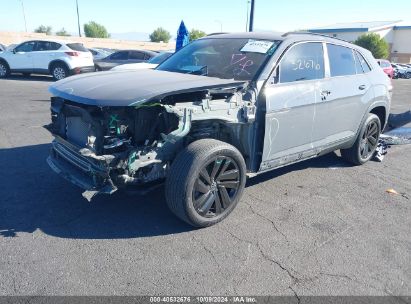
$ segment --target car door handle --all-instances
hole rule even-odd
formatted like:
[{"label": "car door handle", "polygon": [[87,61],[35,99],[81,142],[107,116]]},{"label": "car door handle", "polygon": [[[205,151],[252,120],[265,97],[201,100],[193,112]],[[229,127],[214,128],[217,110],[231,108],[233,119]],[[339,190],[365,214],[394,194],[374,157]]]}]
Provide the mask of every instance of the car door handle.
[{"label": "car door handle", "polygon": [[366,89],[366,85],[360,85],[359,88],[359,90],[365,90]]}]

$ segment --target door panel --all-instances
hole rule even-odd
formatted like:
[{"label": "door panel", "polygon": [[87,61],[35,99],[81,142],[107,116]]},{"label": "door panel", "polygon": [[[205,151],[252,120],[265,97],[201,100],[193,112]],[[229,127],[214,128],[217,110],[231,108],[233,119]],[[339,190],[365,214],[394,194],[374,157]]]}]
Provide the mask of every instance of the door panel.
[{"label": "door panel", "polygon": [[15,48],[15,53],[10,56],[9,64],[11,69],[14,70],[25,70],[29,71],[32,70],[33,66],[32,54],[33,48],[34,50],[35,42],[33,41],[23,43]]},{"label": "door panel", "polygon": [[304,158],[314,154],[312,142],[312,132],[315,107],[318,97],[319,85],[325,74],[323,47],[321,43],[311,42],[297,44],[291,47],[283,57],[274,74],[273,81],[267,83],[263,91],[266,101],[265,134],[261,170],[278,166]]},{"label": "door panel", "polygon": [[315,117],[313,136],[314,146],[328,145],[354,137],[356,133],[368,102],[374,97],[370,82],[367,77],[363,72],[361,65],[352,49],[337,45],[327,44],[330,70],[330,78],[321,81],[320,94],[322,91],[322,96],[318,100]]},{"label": "door panel", "polygon": [[265,89],[267,107],[266,120],[266,126],[264,146],[263,161],[274,159],[306,150],[311,149],[311,136],[316,98],[317,85],[315,81],[306,83],[292,83],[283,85],[269,86]]}]

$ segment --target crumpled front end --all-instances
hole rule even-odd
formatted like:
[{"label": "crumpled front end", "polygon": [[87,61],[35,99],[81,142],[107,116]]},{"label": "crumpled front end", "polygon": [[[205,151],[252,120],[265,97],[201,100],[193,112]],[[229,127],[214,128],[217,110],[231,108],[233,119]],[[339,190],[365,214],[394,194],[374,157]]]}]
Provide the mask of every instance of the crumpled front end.
[{"label": "crumpled front end", "polygon": [[149,189],[162,183],[166,177],[171,164],[177,153],[192,141],[202,138],[214,138],[231,142],[244,152],[249,146],[249,142],[239,142],[240,134],[246,133],[254,118],[253,105],[248,101],[243,101],[242,86],[210,90],[204,90],[166,95],[161,98],[136,105],[126,106],[99,106],[74,102],[62,97],[52,97],[51,102],[52,123],[48,127],[55,138],[47,161],[51,168],[57,173],[74,184],[84,189],[83,196],[90,200],[97,192],[110,194],[121,188],[131,187],[145,192]]}]

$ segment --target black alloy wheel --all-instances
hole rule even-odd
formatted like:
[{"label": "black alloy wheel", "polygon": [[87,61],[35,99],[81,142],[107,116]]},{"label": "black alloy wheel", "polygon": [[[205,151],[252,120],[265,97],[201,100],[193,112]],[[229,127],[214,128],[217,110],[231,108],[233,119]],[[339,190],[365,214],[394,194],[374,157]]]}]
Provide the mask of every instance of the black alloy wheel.
[{"label": "black alloy wheel", "polygon": [[192,192],[194,208],[199,215],[205,217],[209,218],[217,216],[226,211],[235,200],[240,186],[240,174],[238,166],[232,158],[224,156],[217,156],[204,166],[199,173]]}]

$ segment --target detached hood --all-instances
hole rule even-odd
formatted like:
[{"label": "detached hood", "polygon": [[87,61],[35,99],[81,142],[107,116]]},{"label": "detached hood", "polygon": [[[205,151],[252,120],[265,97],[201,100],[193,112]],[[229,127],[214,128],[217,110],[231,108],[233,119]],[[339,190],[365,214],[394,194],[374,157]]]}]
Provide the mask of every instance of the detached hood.
[{"label": "detached hood", "polygon": [[154,98],[159,98],[171,94],[216,88],[221,88],[238,86],[245,81],[239,81],[222,79],[210,77],[187,74],[169,72],[157,70],[125,70],[123,71],[114,71],[91,73],[66,78],[55,83],[49,87],[49,92],[55,96],[83,104],[99,106],[134,106],[148,101]]}]

